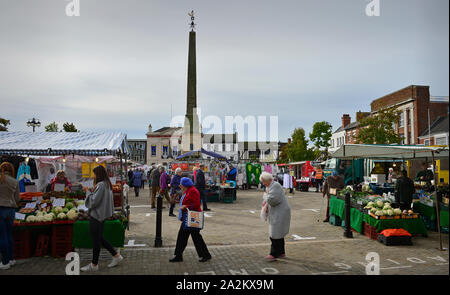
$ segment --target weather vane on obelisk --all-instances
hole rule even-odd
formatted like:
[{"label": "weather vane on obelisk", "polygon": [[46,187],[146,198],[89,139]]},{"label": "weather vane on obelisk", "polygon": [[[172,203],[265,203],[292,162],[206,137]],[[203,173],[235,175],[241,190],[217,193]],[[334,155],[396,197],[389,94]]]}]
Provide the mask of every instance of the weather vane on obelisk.
[{"label": "weather vane on obelisk", "polygon": [[195,27],[196,24],[194,22],[195,18],[194,16],[194,12],[192,9],[191,13],[189,13],[187,14],[191,17],[191,21],[190,26],[192,30],[193,31]]}]

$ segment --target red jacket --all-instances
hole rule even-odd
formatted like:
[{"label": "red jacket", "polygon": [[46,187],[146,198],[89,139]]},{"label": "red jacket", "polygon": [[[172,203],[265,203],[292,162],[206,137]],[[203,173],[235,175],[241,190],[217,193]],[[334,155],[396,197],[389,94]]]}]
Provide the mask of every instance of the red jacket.
[{"label": "red jacket", "polygon": [[63,183],[59,182],[57,177],[56,177],[52,180],[51,185],[51,191],[54,191],[55,184],[58,183],[65,184],[65,187],[69,186],[67,187],[71,188],[72,186],[72,184],[67,180],[69,179],[65,178]]},{"label": "red jacket", "polygon": [[186,206],[189,210],[201,212],[201,207],[200,194],[198,190],[193,186],[186,191],[186,195],[184,198],[182,205],[186,205]]}]

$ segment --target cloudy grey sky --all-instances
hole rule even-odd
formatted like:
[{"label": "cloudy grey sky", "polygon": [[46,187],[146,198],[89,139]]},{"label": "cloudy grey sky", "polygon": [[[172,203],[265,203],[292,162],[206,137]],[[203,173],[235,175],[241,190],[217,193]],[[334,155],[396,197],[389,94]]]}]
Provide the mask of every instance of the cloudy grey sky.
[{"label": "cloudy grey sky", "polygon": [[431,95],[449,95],[449,0],[380,0],[381,13],[380,17],[369,17],[364,13],[369,0],[229,0],[225,1],[207,0],[81,0],[80,17],[67,17],[64,11],[69,0],[0,0],[0,116],[11,120],[10,131],[27,130],[26,120],[37,116],[45,126],[51,122],[73,122],[80,130],[105,130],[126,132],[129,138],[144,138],[149,123],[158,128],[169,125],[172,107],[172,115],[185,115],[189,10],[196,11],[198,103],[204,116],[254,115],[279,116],[279,138],[285,142],[295,127],[302,127],[309,133],[315,121],[328,120],[336,129],[343,113],[350,113],[353,119],[357,110],[369,111],[371,100],[412,84],[429,85]]}]

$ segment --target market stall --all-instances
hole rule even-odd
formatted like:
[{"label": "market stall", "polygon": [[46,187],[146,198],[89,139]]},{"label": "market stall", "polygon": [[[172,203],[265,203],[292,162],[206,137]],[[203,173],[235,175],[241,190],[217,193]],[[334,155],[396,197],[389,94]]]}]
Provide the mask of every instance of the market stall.
[{"label": "market stall", "polygon": [[[357,231],[362,228],[362,232],[369,231],[369,236],[374,237],[382,230],[388,228],[401,228],[406,230],[413,235],[418,234],[427,235],[426,227],[422,218],[419,218],[418,210],[421,206],[417,205],[411,210],[406,210],[394,209],[389,205],[393,200],[391,193],[380,195],[375,194],[369,185],[365,185],[363,190],[368,194],[362,195],[352,191],[354,189],[345,190],[339,193],[342,197],[346,193],[351,193],[352,205],[350,220],[351,226]],[[332,154],[332,158],[352,160],[365,158],[366,159],[400,159],[404,161],[411,159],[431,159],[433,163],[436,158],[448,158],[448,147],[434,147],[412,146],[390,145],[368,145],[350,144],[341,146],[336,152]],[[330,200],[330,213],[341,219],[345,215],[342,211],[343,203],[336,200],[340,196],[336,196]],[[439,202],[434,202],[434,210],[436,213],[441,249],[442,245],[440,226],[441,212],[446,211],[439,208]],[[448,224],[448,214],[447,219],[443,222]],[[362,220],[363,224],[361,227],[360,220]],[[445,213],[441,216],[446,218]],[[357,209],[361,213],[356,213]]]},{"label": "market stall", "polygon": [[[191,151],[177,157],[176,160],[180,162],[171,163],[173,171],[177,167],[181,167],[182,169],[190,174],[194,166],[199,167],[200,163],[204,163],[206,168],[204,169],[206,185],[205,193],[207,198],[207,202],[218,202],[231,203],[237,199],[236,186],[236,182],[226,180],[226,170],[223,166],[231,163],[222,155],[202,149]],[[208,155],[215,160],[209,160],[201,159],[200,154]],[[183,162],[181,162],[182,160],[187,160]]]},{"label": "market stall", "polygon": [[[33,256],[45,256],[50,254],[54,257],[63,257],[74,248],[90,247],[87,227],[88,221],[87,209],[84,205],[85,194],[81,190],[81,185],[73,185],[70,189],[66,186],[62,191],[40,192],[22,192],[20,206],[17,210],[14,225],[15,259],[21,259]],[[101,160],[111,157],[119,158],[120,168],[113,187],[114,201],[116,209],[114,215],[105,222],[105,228],[108,235],[114,242],[114,247],[122,247],[124,240],[124,231],[129,219],[129,208],[125,206],[123,191],[123,173],[127,169],[122,166],[122,158],[127,159],[128,155],[126,135],[122,133],[79,132],[74,133],[66,132],[62,133],[50,132],[1,132],[0,137],[0,156],[4,159],[11,157],[39,157],[44,161],[62,160],[62,170],[69,160],[82,157],[89,162],[93,157],[97,157],[95,161],[99,166]],[[87,186],[93,186],[88,183],[83,183]],[[44,158],[49,156],[54,158]]]}]

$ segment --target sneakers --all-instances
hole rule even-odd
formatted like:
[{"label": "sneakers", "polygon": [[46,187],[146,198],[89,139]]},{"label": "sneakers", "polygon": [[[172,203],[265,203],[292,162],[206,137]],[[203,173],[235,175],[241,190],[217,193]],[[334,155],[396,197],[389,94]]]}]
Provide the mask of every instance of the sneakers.
[{"label": "sneakers", "polygon": [[181,257],[175,256],[175,257],[169,260],[169,262],[182,262],[183,260],[183,258]]},{"label": "sneakers", "polygon": [[98,264],[97,266],[93,266],[93,265],[91,262],[90,264],[86,266],[81,268],[80,270],[84,272],[94,272],[99,270]]},{"label": "sneakers", "polygon": [[175,214],[171,213],[168,215],[172,217],[177,217]]},{"label": "sneakers", "polygon": [[211,209],[207,208],[205,209],[202,210],[204,211],[211,211]]},{"label": "sneakers", "polygon": [[286,258],[286,255],[285,254],[281,254],[278,258],[282,259]]},{"label": "sneakers", "polygon": [[10,260],[9,265],[12,266],[16,265],[16,260]]},{"label": "sneakers", "polygon": [[10,263],[9,263],[5,265],[2,263],[0,263],[0,270],[6,270],[10,269]]},{"label": "sneakers", "polygon": [[112,261],[108,266],[109,268],[117,266],[123,259],[122,255],[118,255],[120,256],[117,258],[113,257]]},{"label": "sneakers", "polygon": [[276,259],[274,256],[270,255],[269,255],[265,257],[266,260],[271,261],[275,261]]}]

